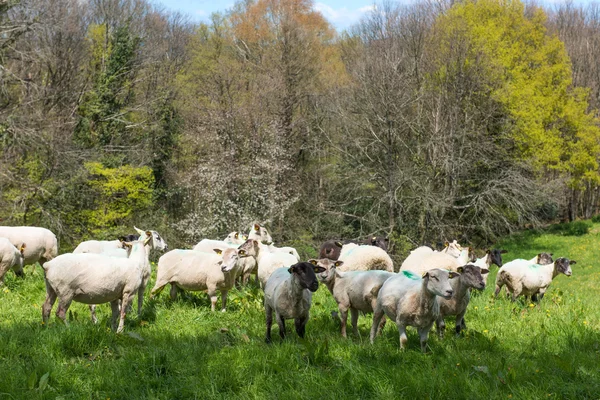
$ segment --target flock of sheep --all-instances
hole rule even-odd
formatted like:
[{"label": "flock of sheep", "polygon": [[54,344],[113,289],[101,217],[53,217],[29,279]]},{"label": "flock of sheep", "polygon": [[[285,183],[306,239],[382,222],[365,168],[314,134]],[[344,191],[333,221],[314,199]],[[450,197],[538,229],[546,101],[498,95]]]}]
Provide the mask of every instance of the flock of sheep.
[{"label": "flock of sheep", "polygon": [[[497,274],[495,296],[505,286],[513,301],[520,295],[531,296],[532,301],[540,301],[553,278],[562,273],[570,277],[573,261],[566,258],[552,259],[552,254],[541,253],[530,260],[517,259],[503,265],[502,256],[506,250],[488,250],[483,258],[472,260],[468,248],[463,248],[455,240],[439,252],[425,246],[413,250],[395,274],[393,263],[387,252],[388,239],[375,237],[363,244],[330,240],[321,245],[319,258],[301,262],[297,251],[291,247],[275,247],[271,236],[265,227],[255,223],[250,228],[248,236],[234,231],[223,240],[202,240],[191,250],[172,250],[162,255],[157,264],[156,283],[150,294],[155,297],[169,283],[171,297],[175,299],[179,290],[206,291],[215,310],[219,291],[221,295],[221,310],[225,311],[228,291],[237,283],[246,284],[253,273],[263,290],[266,319],[266,341],[270,343],[274,311],[281,338],[286,337],[285,320],[293,318],[297,335],[304,337],[313,295],[321,281],[332,294],[338,305],[342,336],[346,337],[347,316],[350,310],[353,332],[358,335],[357,323],[359,312],[374,314],[370,337],[371,343],[383,327],[387,317],[396,323],[399,331],[401,349],[407,345],[406,326],[414,326],[419,333],[422,352],[426,351],[428,334],[435,322],[439,336],[444,334],[446,316],[456,317],[456,334],[466,328],[465,317],[472,289],[481,290],[485,288],[490,266],[494,264],[501,268]],[[42,308],[43,323],[47,322],[54,304],[58,298],[57,317],[67,323],[65,316],[72,301],[89,304],[93,323],[97,322],[94,309],[97,304],[110,303],[112,312],[112,327],[118,332],[123,331],[125,318],[137,293],[139,315],[142,310],[144,293],[151,274],[150,249],[167,251],[167,242],[155,231],[136,229],[137,234],[110,241],[88,241],[80,243],[73,252],[59,255],[56,236],[44,227],[0,227],[0,283],[10,268],[19,276],[23,276],[23,266],[40,262],[44,271],[47,296]]]}]

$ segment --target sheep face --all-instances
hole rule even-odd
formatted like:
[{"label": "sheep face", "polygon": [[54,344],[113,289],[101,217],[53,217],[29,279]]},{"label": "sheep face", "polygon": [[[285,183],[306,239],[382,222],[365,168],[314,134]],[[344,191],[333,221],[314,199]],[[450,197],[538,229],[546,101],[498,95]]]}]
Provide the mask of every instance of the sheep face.
[{"label": "sheep face", "polygon": [[482,273],[485,274],[489,273],[489,269],[483,269],[479,267],[474,265],[469,264],[461,267],[456,270],[461,274],[459,279],[465,284],[470,287],[480,290],[484,289],[486,285]]},{"label": "sheep face", "polygon": [[232,232],[226,237],[225,242],[235,243],[239,243],[240,240],[243,241],[247,240],[247,236],[239,232]]},{"label": "sheep face", "polygon": [[318,289],[319,283],[316,274],[324,273],[325,268],[318,266],[316,266],[308,262],[303,262],[291,266],[288,270],[289,273],[295,275],[298,281],[303,289],[308,289],[312,292],[314,292]]},{"label": "sheep face", "polygon": [[447,254],[457,258],[461,255],[462,247],[458,244],[456,240],[454,240],[454,241],[450,243],[446,242],[445,245],[446,246],[442,252],[448,253]]},{"label": "sheep face", "polygon": [[326,258],[332,260],[336,260],[339,258],[343,245],[341,241],[329,240],[322,244],[320,249],[319,256],[322,259]]},{"label": "sheep face", "polygon": [[249,236],[248,234],[248,239],[252,239],[266,245],[270,245],[273,243],[272,238],[267,229],[256,223],[251,226]]},{"label": "sheep face", "polygon": [[440,296],[448,300],[452,297],[453,291],[449,280],[456,277],[460,275],[460,274],[436,268],[428,271],[424,273],[422,278],[425,280],[425,284],[428,291],[438,296]]},{"label": "sheep face", "polygon": [[341,266],[343,263],[343,261],[334,261],[327,258],[320,259],[310,259],[308,262],[315,266],[323,267],[324,271],[317,274],[318,279],[322,282],[326,284],[330,282],[334,279],[336,271],[335,268]]},{"label": "sheep face", "polygon": [[240,256],[244,257],[253,256],[251,257],[256,257],[258,256],[259,248],[259,244],[256,240],[250,239],[248,239],[242,244],[238,247],[238,250],[244,250],[244,254],[240,253]]},{"label": "sheep face", "polygon": [[168,247],[166,242],[157,232],[152,230],[144,231],[134,226],[134,228],[141,238],[147,236],[151,238],[151,247],[158,250],[163,251],[167,251]]},{"label": "sheep face", "polygon": [[502,254],[508,253],[507,252],[507,250],[502,250],[495,249],[491,250],[487,250],[486,253],[487,253],[490,260],[490,265],[494,264],[499,267],[502,267],[503,263],[502,258]]},{"label": "sheep face", "polygon": [[576,264],[576,261],[567,259],[568,258],[560,258],[555,261],[554,266],[556,272],[565,274],[566,276],[570,276],[572,275],[572,271],[570,265],[575,264]]},{"label": "sheep face", "polygon": [[245,256],[245,250],[235,249],[227,249],[222,252],[223,259],[219,263],[221,266],[221,272],[228,272],[232,270],[236,266],[239,261],[240,257],[240,251]]},{"label": "sheep face", "polygon": [[537,257],[537,264],[542,265],[546,265],[551,264],[553,263],[552,254],[553,253],[548,253],[542,252],[544,253],[539,253]]},{"label": "sheep face", "polygon": [[381,236],[372,236],[368,241],[369,244],[373,246],[379,247],[385,251],[388,252],[389,240],[389,238]]}]

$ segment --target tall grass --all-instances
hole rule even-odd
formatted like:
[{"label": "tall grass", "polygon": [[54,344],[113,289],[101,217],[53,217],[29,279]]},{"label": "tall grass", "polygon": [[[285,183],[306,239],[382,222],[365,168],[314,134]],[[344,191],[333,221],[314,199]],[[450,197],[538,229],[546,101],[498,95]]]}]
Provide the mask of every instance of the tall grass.
[{"label": "tall grass", "polygon": [[496,268],[492,267],[486,290],[474,296],[466,317],[468,329],[462,337],[453,336],[453,320],[446,321],[449,328],[443,340],[431,333],[428,354],[421,354],[417,333],[410,329],[408,351],[399,352],[397,328],[390,322],[373,346],[369,344],[370,315],[359,318],[360,336],[343,339],[339,333],[339,323],[330,316],[336,304],[323,285],[315,295],[305,341],[299,339],[288,324],[289,337],[281,344],[274,326],[274,345],[265,345],[264,315],[260,290],[252,286],[230,294],[227,313],[211,313],[208,299],[202,294],[188,294],[172,303],[166,294],[145,303],[142,318],[130,315],[123,335],[117,335],[109,330],[110,308],[106,305],[98,308],[100,324],[92,325],[86,305],[72,303],[69,328],[52,317],[48,327],[41,325],[41,305],[46,294],[40,267],[22,281],[9,272],[0,291],[0,398],[99,399],[290,398],[441,398],[516,398],[597,398],[600,394],[600,306],[596,296],[600,282],[598,236],[600,224],[592,224],[587,234],[576,236],[553,233],[526,232],[508,238],[497,246],[509,250],[504,261],[516,258],[530,258],[542,250],[577,260],[572,277],[558,276],[539,306],[492,297]]}]

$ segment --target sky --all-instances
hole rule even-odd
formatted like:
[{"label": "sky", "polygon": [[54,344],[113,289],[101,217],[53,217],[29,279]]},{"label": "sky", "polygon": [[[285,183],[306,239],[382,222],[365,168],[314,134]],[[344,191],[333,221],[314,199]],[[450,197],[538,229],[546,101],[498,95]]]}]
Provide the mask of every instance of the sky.
[{"label": "sky", "polygon": [[[339,30],[343,30],[356,22],[367,12],[373,7],[374,1],[370,0],[314,0],[315,8],[319,11]],[[157,4],[161,4],[168,9],[184,13],[189,14],[192,19],[200,22],[207,21],[211,13],[219,11],[225,11],[234,4],[235,0],[154,0],[153,2]]]}]

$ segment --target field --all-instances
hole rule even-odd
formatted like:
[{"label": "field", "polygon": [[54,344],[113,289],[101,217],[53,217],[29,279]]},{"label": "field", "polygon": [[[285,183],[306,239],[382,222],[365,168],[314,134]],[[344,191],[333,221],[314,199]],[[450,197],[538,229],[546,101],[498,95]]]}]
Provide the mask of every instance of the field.
[{"label": "field", "polygon": [[292,399],[301,398],[434,398],[438,399],[489,398],[508,399],[600,398],[600,304],[596,297],[600,276],[598,268],[600,224],[593,224],[588,234],[577,236],[560,227],[544,233],[530,231],[510,237],[498,246],[509,250],[504,262],[517,258],[530,258],[543,250],[576,260],[572,277],[558,276],[539,306],[520,301],[513,304],[502,296],[495,300],[492,296],[497,267],[492,267],[487,288],[473,299],[466,317],[468,328],[463,337],[454,338],[450,319],[445,339],[430,334],[428,354],[421,354],[416,330],[410,328],[408,351],[399,352],[397,328],[390,322],[373,346],[369,344],[370,315],[359,318],[360,337],[340,338],[338,322],[330,317],[336,303],[323,285],[316,293],[305,340],[300,340],[288,322],[289,338],[281,344],[276,325],[273,329],[274,345],[264,344],[264,315],[260,291],[254,286],[230,293],[227,313],[211,313],[205,294],[187,295],[175,302],[169,301],[167,289],[155,300],[145,302],[145,310],[140,320],[132,313],[123,335],[116,335],[108,329],[109,305],[98,307],[99,325],[91,324],[87,307],[73,302],[70,327],[65,327],[53,314],[48,327],[41,325],[41,307],[45,294],[42,271],[39,267],[23,281],[8,273],[0,294],[0,399],[84,399],[133,399],[252,398]]}]

